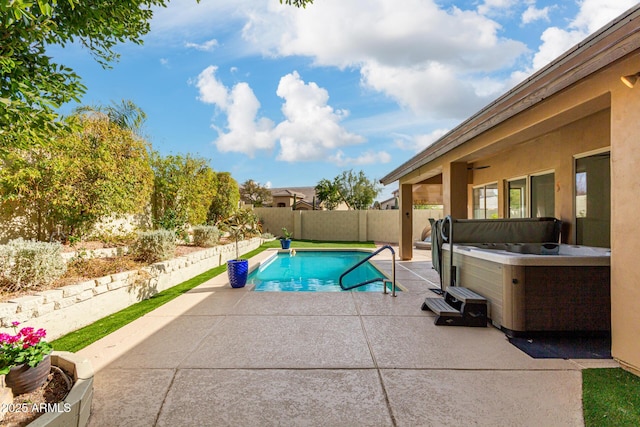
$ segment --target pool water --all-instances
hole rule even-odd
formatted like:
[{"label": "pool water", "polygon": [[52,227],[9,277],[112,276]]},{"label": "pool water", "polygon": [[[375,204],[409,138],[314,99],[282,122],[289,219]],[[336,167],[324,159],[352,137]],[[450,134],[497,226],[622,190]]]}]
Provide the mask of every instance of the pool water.
[{"label": "pool water", "polygon": [[[371,253],[355,251],[300,251],[294,254],[281,252],[263,264],[249,275],[247,284],[255,284],[255,291],[277,291],[292,292],[297,291],[320,292],[342,291],[339,282],[340,275],[366,257]],[[343,285],[348,286],[363,282],[371,279],[385,276],[367,261],[343,278]],[[355,291],[371,291],[382,292],[382,282],[377,282],[353,289]]]}]

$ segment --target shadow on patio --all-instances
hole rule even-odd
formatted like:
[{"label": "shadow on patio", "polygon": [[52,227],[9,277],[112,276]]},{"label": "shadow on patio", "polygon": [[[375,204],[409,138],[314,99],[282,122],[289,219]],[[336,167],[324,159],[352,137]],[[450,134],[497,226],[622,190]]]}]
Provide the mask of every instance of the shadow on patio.
[{"label": "shadow on patio", "polygon": [[[316,426],[518,425],[582,425],[580,364],[560,359],[534,360],[510,344],[502,333],[494,328],[436,327],[431,313],[420,310],[422,302],[439,280],[426,257],[397,263],[397,280],[406,290],[395,298],[381,293],[357,292],[331,293],[275,293],[229,288],[224,273],[78,352],[91,361],[97,374],[90,426],[120,425],[157,426],[191,425],[232,426],[305,425]],[[375,264],[390,271],[392,261],[381,256]],[[271,250],[257,256],[265,259]]]}]

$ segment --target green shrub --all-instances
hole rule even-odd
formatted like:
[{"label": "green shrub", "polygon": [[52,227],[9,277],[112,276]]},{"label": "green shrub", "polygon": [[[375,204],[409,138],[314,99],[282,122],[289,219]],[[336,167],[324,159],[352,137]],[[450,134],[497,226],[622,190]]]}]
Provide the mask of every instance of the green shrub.
[{"label": "green shrub", "polygon": [[193,242],[195,246],[204,247],[211,247],[216,246],[218,242],[220,237],[220,232],[218,228],[214,226],[194,226],[193,229]]},{"label": "green shrub", "polygon": [[0,245],[0,279],[4,288],[10,291],[14,291],[48,285],[63,275],[66,270],[66,263],[62,256],[62,245],[58,243],[39,242],[20,238],[11,241],[5,245]]},{"label": "green shrub", "polygon": [[133,245],[132,251],[136,260],[147,262],[156,262],[169,259],[174,256],[176,247],[176,236],[174,232],[165,229],[145,232],[140,233]]}]

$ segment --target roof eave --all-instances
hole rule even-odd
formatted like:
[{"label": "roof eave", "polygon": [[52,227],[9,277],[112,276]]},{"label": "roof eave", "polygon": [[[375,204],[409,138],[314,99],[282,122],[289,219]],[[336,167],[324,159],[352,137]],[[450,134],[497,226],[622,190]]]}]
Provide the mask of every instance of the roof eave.
[{"label": "roof eave", "polygon": [[[640,48],[640,26],[628,29],[629,23],[640,17],[640,4],[630,9],[549,64],[466,120],[421,152],[395,169],[380,180],[383,185],[391,184],[429,162],[443,155],[479,135],[524,111],[626,55],[633,50]],[[598,60],[606,57],[606,61]]]}]

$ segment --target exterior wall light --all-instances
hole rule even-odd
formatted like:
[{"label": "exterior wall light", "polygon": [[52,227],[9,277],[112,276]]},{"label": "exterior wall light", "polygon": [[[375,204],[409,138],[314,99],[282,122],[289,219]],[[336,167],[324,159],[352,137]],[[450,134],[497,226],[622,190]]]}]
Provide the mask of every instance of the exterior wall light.
[{"label": "exterior wall light", "polygon": [[622,75],[621,80],[624,84],[630,88],[633,88],[635,84],[640,77],[640,72],[630,75],[623,76]]}]

